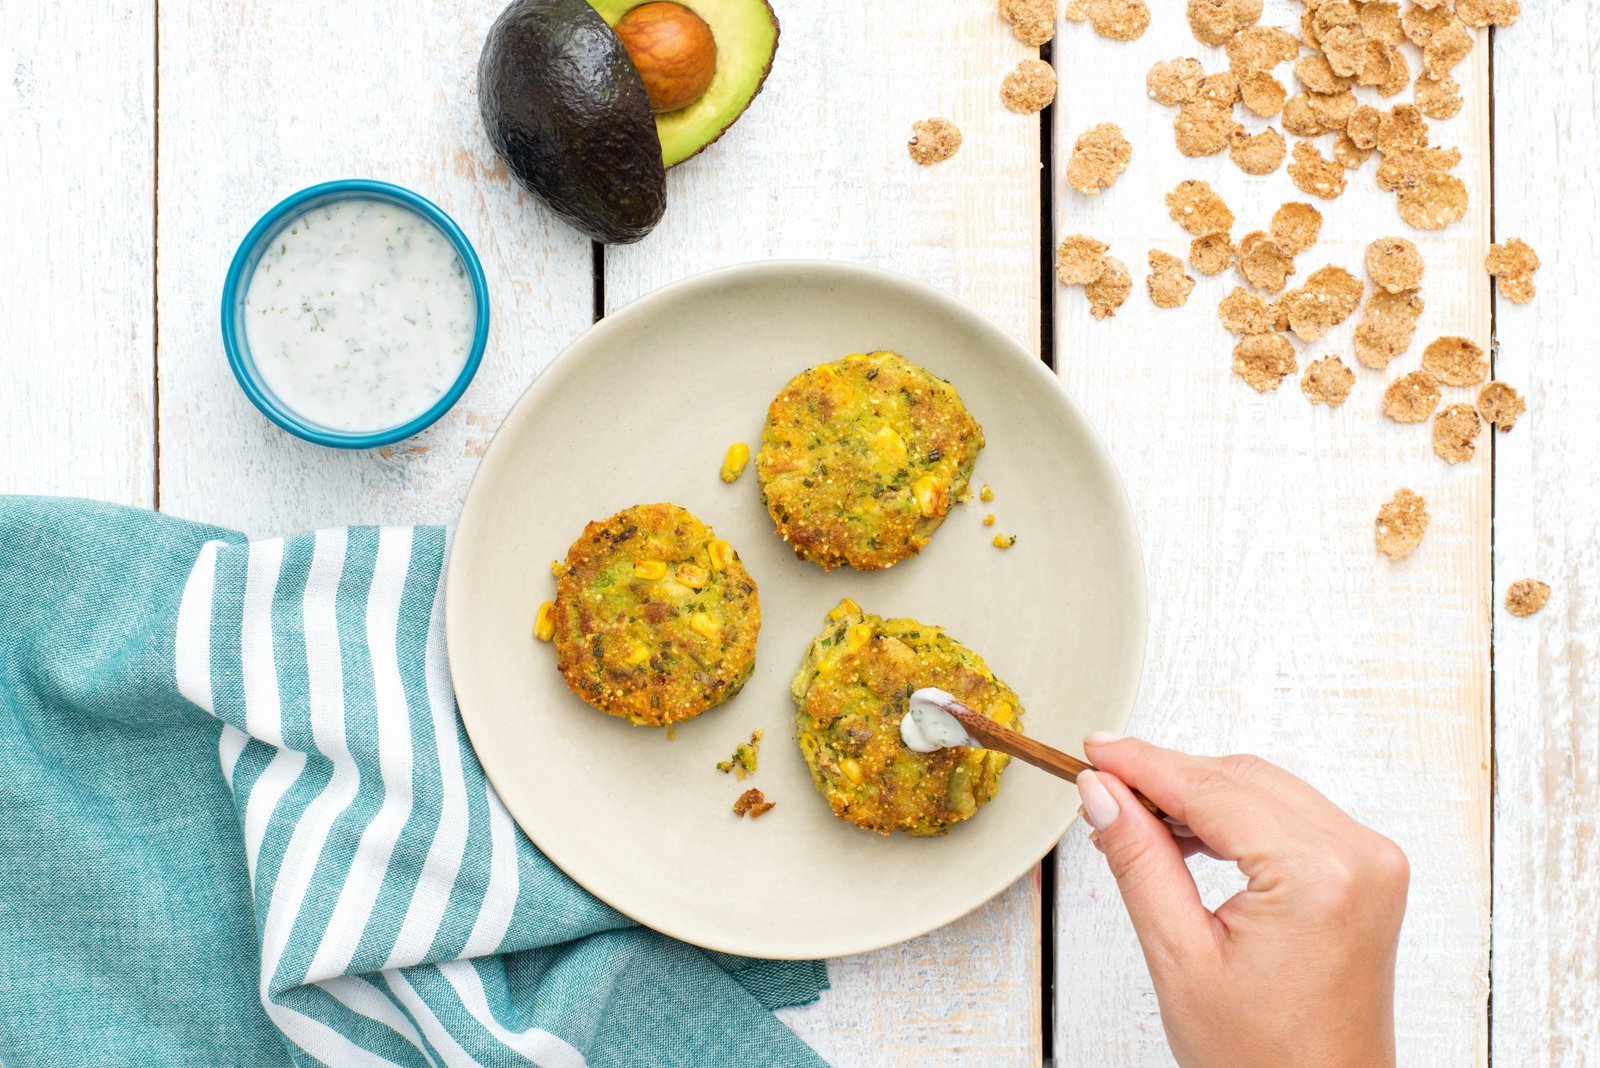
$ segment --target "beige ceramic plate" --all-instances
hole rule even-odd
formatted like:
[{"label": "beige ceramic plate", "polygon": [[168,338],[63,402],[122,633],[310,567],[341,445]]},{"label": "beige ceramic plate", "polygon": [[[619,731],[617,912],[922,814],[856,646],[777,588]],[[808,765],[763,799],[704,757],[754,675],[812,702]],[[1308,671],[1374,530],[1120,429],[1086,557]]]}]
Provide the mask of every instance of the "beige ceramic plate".
[{"label": "beige ceramic plate", "polygon": [[[906,940],[961,917],[1025,874],[1065,832],[1078,806],[1072,786],[1013,762],[994,801],[942,839],[883,838],[836,820],[813,786],[794,740],[789,681],[827,610],[848,594],[871,612],[940,624],[975,650],[1023,697],[1027,733],[1071,750],[1089,729],[1123,729],[1135,695],[1145,640],[1145,590],[1137,535],[1119,478],[1095,433],[1047,368],[1007,334],[955,299],[903,277],[846,263],[772,262],[716,271],[669,286],[604,319],[559,357],[512,409],[483,460],[464,505],[451,554],[447,598],[449,657],[462,717],[487,773],[520,827],[560,868],[601,899],[648,926],[707,948],[770,958],[838,957]],[[876,347],[895,350],[953,382],[988,435],[973,484],[992,483],[997,499],[958,506],[922,555],[875,574],[823,570],[797,559],[774,534],[751,467],[733,486],[717,479],[726,445],[740,439],[756,447],[768,402],[788,379],[805,367]],[[667,500],[687,507],[735,545],[758,584],[763,617],[755,676],[733,701],[677,728],[677,739],[600,714],[570,695],[555,667],[552,648],[529,637],[537,605],[554,595],[550,566],[588,522],[635,503]],[[757,726],[766,732],[757,776],[742,784],[714,769]],[[758,821],[734,818],[729,806],[750,785],[778,804]],[[1020,542],[1002,553],[979,520],[990,509]]]}]

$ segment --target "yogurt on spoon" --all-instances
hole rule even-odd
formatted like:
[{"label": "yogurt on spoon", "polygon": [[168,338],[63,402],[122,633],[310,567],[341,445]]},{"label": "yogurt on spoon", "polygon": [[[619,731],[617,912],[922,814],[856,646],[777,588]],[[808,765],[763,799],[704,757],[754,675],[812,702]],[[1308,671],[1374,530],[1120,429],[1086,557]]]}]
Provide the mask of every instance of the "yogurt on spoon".
[{"label": "yogurt on spoon", "polygon": [[924,687],[911,694],[909,712],[901,719],[900,732],[903,743],[912,750],[921,753],[931,753],[943,748],[961,746],[981,748],[967,733],[964,727],[945,708],[956,699],[951,693],[935,687]]}]

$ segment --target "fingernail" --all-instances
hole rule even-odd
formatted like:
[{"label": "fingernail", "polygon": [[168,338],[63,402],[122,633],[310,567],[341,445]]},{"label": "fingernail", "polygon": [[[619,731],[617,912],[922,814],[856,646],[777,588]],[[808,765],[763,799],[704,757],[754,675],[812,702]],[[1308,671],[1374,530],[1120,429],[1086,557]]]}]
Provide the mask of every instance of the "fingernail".
[{"label": "fingernail", "polygon": [[1114,823],[1119,815],[1119,806],[1093,771],[1085,771],[1078,774],[1077,783],[1086,819],[1098,831],[1104,831]]},{"label": "fingernail", "polygon": [[1100,745],[1109,744],[1121,740],[1122,735],[1111,731],[1095,731],[1088,734],[1084,737],[1084,745]]}]

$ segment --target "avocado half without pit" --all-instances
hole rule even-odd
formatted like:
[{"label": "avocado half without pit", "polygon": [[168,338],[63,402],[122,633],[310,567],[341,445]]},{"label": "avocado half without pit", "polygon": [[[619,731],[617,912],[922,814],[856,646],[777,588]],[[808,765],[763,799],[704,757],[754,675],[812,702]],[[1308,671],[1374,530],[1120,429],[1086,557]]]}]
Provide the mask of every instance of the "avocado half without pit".
[{"label": "avocado half without pit", "polygon": [[604,244],[634,242],[649,233],[666,209],[665,171],[715,141],[744,112],[763,85],[777,47],[779,27],[768,0],[517,0],[502,12],[487,36],[478,66],[480,111],[492,146],[518,181],[579,230]]}]

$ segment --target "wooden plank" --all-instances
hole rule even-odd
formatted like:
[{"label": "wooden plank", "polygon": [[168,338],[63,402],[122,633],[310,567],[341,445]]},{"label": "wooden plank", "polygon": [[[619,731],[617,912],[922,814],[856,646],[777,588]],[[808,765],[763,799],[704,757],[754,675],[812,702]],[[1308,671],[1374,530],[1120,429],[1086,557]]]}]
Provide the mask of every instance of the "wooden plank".
[{"label": "wooden plank", "polygon": [[0,480],[0,492],[70,494],[150,506],[154,495],[153,359],[154,18],[143,2],[100,2],[8,9],[0,41],[0,203],[6,204],[11,237],[0,266]]},{"label": "wooden plank", "polygon": [[[671,172],[669,212],[660,227],[642,243],[606,251],[606,296],[612,309],[668,282],[712,267],[772,257],[823,257],[864,262],[903,272],[959,294],[1033,348],[1038,338],[1039,120],[1008,113],[997,100],[1000,79],[1019,59],[1035,54],[1011,37],[989,3],[919,5],[913,18],[894,0],[777,4],[783,24],[779,53],[769,82],[749,113],[717,145]],[[1035,876],[971,916],[921,940],[831,965],[833,990],[815,1005],[782,1013],[786,1021],[835,1065],[1030,1063],[1041,1059],[1038,889]],[[963,131],[964,145],[952,160],[924,169],[910,162],[905,147],[912,121],[936,115],[952,118]]]},{"label": "wooden plank", "polygon": [[[1521,237],[1542,257],[1534,303],[1522,307],[1499,297],[1496,306],[1496,376],[1524,392],[1529,413],[1495,443],[1494,713],[1496,766],[1492,1053],[1497,1064],[1600,1064],[1600,862],[1594,847],[1600,835],[1600,613],[1594,578],[1600,570],[1600,481],[1596,466],[1600,434],[1590,401],[1600,389],[1600,367],[1590,353],[1600,316],[1592,291],[1600,201],[1600,71],[1592,47],[1600,28],[1588,5],[1525,3],[1518,23],[1495,34],[1496,238]],[[1525,577],[1541,578],[1555,590],[1544,612],[1527,620],[1511,617],[1502,606],[1507,585]]]},{"label": "wooden plank", "polygon": [[[447,521],[453,518],[478,458],[507,409],[539,369],[593,320],[590,244],[513,186],[491,155],[477,114],[475,70],[480,41],[502,4],[415,0],[378,7],[291,1],[268,6],[244,3],[165,3],[161,9],[160,223],[159,242],[162,505],[168,510],[261,534],[341,523]],[[491,289],[493,323],[488,351],[473,386],[453,411],[423,435],[381,450],[347,453],[300,442],[265,421],[239,391],[224,360],[216,320],[222,279],[237,243],[259,215],[283,196],[317,181],[358,176],[391,180],[424,194],[456,218],[480,253]]]},{"label": "wooden plank", "polygon": [[[1386,380],[1417,366],[1424,343],[1444,333],[1489,340],[1488,286],[1480,266],[1489,222],[1488,58],[1484,40],[1455,72],[1468,97],[1461,116],[1433,125],[1434,143],[1460,145],[1473,203],[1465,219],[1441,233],[1412,232],[1374,182],[1375,159],[1353,174],[1342,198],[1317,204],[1326,218],[1320,243],[1299,257],[1295,285],[1327,262],[1362,276],[1365,243],[1392,233],[1416,240],[1426,259],[1425,310],[1413,348],[1384,374],[1359,368],[1353,358],[1353,318],[1317,344],[1298,346],[1301,365],[1333,352],[1358,371],[1355,392],[1339,410],[1310,406],[1293,377],[1276,393],[1257,395],[1230,371],[1233,337],[1221,329],[1215,308],[1238,276],[1202,277],[1183,310],[1157,310],[1144,292],[1147,250],[1187,253],[1188,236],[1169,220],[1162,197],[1183,178],[1210,180],[1238,216],[1234,237],[1265,226],[1277,204],[1308,199],[1281,170],[1261,178],[1246,176],[1226,158],[1184,159],[1173,144],[1173,112],[1146,98],[1143,76],[1155,60],[1194,55],[1210,70],[1227,69],[1226,56],[1193,40],[1179,4],[1153,5],[1157,19],[1137,43],[1108,42],[1085,25],[1065,24],[1055,47],[1064,82],[1054,135],[1059,176],[1076,135],[1096,122],[1118,122],[1134,146],[1133,164],[1110,191],[1090,199],[1057,182],[1056,234],[1088,233],[1107,241],[1134,274],[1134,293],[1114,320],[1093,322],[1079,290],[1058,290],[1056,360],[1059,374],[1102,431],[1123,470],[1141,526],[1151,595],[1150,646],[1136,732],[1199,753],[1254,752],[1292,769],[1406,848],[1414,867],[1410,906],[1401,949],[1397,1003],[1401,1063],[1482,1064],[1486,1055],[1489,752],[1487,730],[1490,467],[1487,455],[1453,468],[1432,456],[1428,427],[1394,425],[1378,413]],[[1153,994],[1132,931],[1103,862],[1075,828],[1058,854],[1056,1053],[1060,1064],[1170,1064]],[[1428,499],[1434,522],[1420,551],[1394,564],[1375,553],[1371,528],[1378,506],[1403,485]],[[1194,864],[1209,901],[1217,903],[1240,884],[1231,869],[1201,860]],[[1297,29],[1300,4],[1268,0],[1264,23]],[[1270,125],[1238,110],[1251,131]],[[1450,402],[1470,400],[1467,390],[1448,390]]]}]

